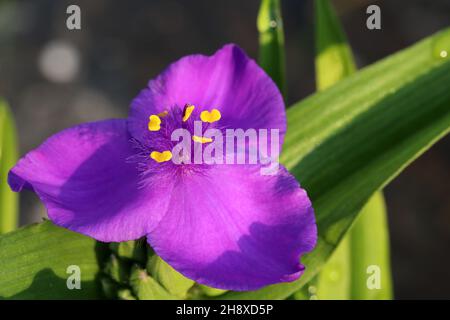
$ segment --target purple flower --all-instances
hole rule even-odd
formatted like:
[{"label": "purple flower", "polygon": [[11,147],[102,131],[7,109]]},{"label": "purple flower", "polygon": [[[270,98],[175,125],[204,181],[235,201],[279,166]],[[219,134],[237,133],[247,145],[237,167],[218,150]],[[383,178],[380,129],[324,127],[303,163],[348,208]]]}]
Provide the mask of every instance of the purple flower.
[{"label": "purple flower", "polygon": [[[170,160],[175,142],[171,140],[171,132],[181,127],[192,133],[195,121],[202,120],[207,128],[215,128],[222,132],[229,128],[279,129],[282,140],[286,127],[286,117],[282,98],[276,86],[260,67],[235,45],[227,45],[212,56],[195,55],[187,56],[171,65],[158,77],[150,82],[132,103],[129,118],[125,120],[108,120],[80,125],[63,131],[51,137],[38,148],[22,158],[9,174],[9,185],[17,192],[25,188],[34,191],[46,205],[49,217],[55,224],[89,236],[104,242],[116,242],[132,240],[145,236],[155,252],[179,272],[200,283],[218,288],[236,290],[252,290],[274,283],[296,280],[305,269],[299,261],[301,255],[312,250],[316,244],[317,232],[313,209],[306,193],[282,166],[275,175],[264,175],[260,173],[261,164],[176,164]],[[199,137],[192,144],[208,145],[211,139]]]}]

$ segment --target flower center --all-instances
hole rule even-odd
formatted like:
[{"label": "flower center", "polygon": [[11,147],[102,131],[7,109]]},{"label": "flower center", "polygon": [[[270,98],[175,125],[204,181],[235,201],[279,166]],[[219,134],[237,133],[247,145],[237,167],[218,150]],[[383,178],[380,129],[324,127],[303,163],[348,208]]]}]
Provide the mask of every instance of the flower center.
[{"label": "flower center", "polygon": [[[148,125],[148,130],[151,132],[161,132],[161,138],[166,141],[170,141],[169,137],[173,130],[177,129],[176,124],[180,127],[192,129],[192,121],[188,123],[188,121],[191,117],[195,109],[195,106],[190,104],[186,104],[181,115],[181,122],[179,118],[180,114],[175,109],[171,114],[167,111],[154,115],[150,115]],[[149,157],[158,163],[170,161],[172,158],[172,154],[171,150],[168,150],[165,144],[152,143],[156,147],[161,149],[152,151]],[[208,125],[218,121],[221,119],[221,115],[220,111],[216,109],[209,110],[211,111],[205,110],[200,113],[200,120]],[[192,140],[197,143],[205,144],[214,141],[210,138],[197,135],[193,135]],[[159,140],[157,137],[155,140]],[[165,149],[160,147],[166,147]]]}]

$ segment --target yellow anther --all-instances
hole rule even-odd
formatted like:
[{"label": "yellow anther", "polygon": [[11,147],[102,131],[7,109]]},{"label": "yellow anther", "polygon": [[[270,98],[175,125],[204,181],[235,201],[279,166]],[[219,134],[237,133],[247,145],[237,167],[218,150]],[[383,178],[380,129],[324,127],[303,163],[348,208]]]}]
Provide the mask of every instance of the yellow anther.
[{"label": "yellow anther", "polygon": [[194,136],[196,135],[192,136],[192,140],[195,142],[204,143],[208,143],[214,141],[210,138],[204,137]]},{"label": "yellow anther", "polygon": [[162,151],[164,152],[153,151],[150,156],[152,159],[159,163],[168,161],[172,159],[172,155],[171,151]]},{"label": "yellow anther", "polygon": [[164,111],[156,115],[159,116],[161,118],[162,118],[168,115],[168,111]]},{"label": "yellow anther", "polygon": [[220,120],[221,116],[221,115],[220,111],[216,109],[212,109],[210,112],[205,110],[201,112],[200,117],[203,122],[212,123],[217,121]]},{"label": "yellow anther", "polygon": [[150,122],[149,120],[148,127],[149,131],[159,131],[160,129],[161,120],[159,116],[157,115],[151,115],[149,118]]},{"label": "yellow anther", "polygon": [[182,121],[185,122],[188,120],[192,113],[195,108],[195,106],[191,105],[186,105],[186,107],[185,107],[183,116]]}]

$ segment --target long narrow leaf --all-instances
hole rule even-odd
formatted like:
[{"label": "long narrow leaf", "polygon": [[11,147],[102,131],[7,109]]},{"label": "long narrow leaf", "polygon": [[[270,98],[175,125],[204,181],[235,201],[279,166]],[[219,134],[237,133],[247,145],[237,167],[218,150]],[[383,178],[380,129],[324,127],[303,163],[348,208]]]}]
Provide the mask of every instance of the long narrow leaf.
[{"label": "long narrow leaf", "polygon": [[[388,230],[386,225],[375,223],[381,219],[385,220],[386,212],[384,205],[374,205],[374,203],[383,203],[383,196],[381,191],[376,193],[371,201],[364,208],[359,215],[365,215],[357,220],[353,228],[359,231],[354,234],[351,229],[341,242],[318,276],[317,295],[318,299],[363,299],[367,297],[367,293],[375,292],[367,289],[366,281],[367,275],[365,271],[367,267],[362,262],[369,262],[384,270],[381,274],[383,284],[382,288],[376,289],[377,293],[368,295],[391,299],[391,292],[390,265],[386,264],[389,260],[389,251]],[[316,18],[316,66],[317,90],[324,90],[351,74],[356,70],[353,56],[342,27],[333,9],[329,0],[316,0],[315,14]],[[366,235],[373,235],[373,239],[368,239]],[[361,245],[365,243],[370,244],[367,248]],[[374,220],[374,224],[370,224],[370,219]]]},{"label": "long narrow leaf", "polygon": [[16,130],[13,119],[6,102],[0,99],[0,234],[8,232],[17,228],[18,220],[18,195],[11,191],[7,183],[7,178],[8,172],[17,160],[18,155],[17,146]]},{"label": "long narrow leaf", "polygon": [[284,97],[286,97],[285,66],[284,36],[280,4],[280,0],[262,0],[258,16],[257,23],[259,34],[259,64],[271,77],[278,86]]},{"label": "long narrow leaf", "polygon": [[335,84],[339,81],[353,73],[356,69],[353,56],[344,32],[340,23],[329,1],[330,0],[315,0],[315,19],[316,23],[315,34],[316,56],[315,60],[316,74],[316,81],[317,89],[322,90]]},{"label": "long narrow leaf", "polygon": [[315,209],[319,231],[319,240],[316,249],[303,260],[307,267],[304,275],[296,282],[270,286],[254,292],[227,293],[221,298],[246,299],[283,299],[297,291],[315,275],[328,259],[364,205],[374,193],[382,188],[401,172],[404,168],[450,130],[450,59],[435,55],[436,46],[448,47],[450,43],[450,29],[446,29],[341,81],[330,89],[316,94],[293,106],[288,112],[288,131],[281,160],[299,180],[309,193]]},{"label": "long narrow leaf", "polygon": [[[99,275],[101,261],[105,260],[101,253],[105,252],[103,245],[88,237],[55,226],[48,221],[43,223],[28,226],[4,235],[0,236],[0,299],[90,299],[101,298],[102,294],[97,279]],[[81,285],[80,289],[75,288],[69,289],[67,282],[71,275],[77,276],[75,267],[79,268]]]},{"label": "long narrow leaf", "polygon": [[[317,90],[321,91],[335,84],[339,81],[353,73],[356,69],[353,57],[343,30],[329,0],[315,0],[315,15],[316,27],[315,31],[316,49],[316,57],[315,61]],[[323,268],[317,277],[317,297],[320,299],[350,299],[351,267],[350,259],[351,259],[350,241],[347,235],[341,242]]]},{"label": "long narrow leaf", "polygon": [[[384,198],[381,192],[376,192],[362,210],[349,233],[351,246],[351,274],[352,278],[351,285],[351,299],[368,299],[372,300],[379,299],[392,299],[392,289],[389,250],[389,239],[387,229],[387,219]],[[371,276],[379,277],[380,286],[372,288],[367,283]]]}]

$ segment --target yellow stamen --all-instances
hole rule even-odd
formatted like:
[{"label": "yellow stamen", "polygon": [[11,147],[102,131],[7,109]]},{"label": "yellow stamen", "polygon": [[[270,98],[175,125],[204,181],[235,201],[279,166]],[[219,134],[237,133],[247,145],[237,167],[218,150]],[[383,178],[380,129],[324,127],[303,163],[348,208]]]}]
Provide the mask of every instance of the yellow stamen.
[{"label": "yellow stamen", "polygon": [[168,161],[172,159],[172,155],[171,151],[162,151],[164,152],[153,151],[150,156],[152,159],[159,163]]},{"label": "yellow stamen", "polygon": [[168,115],[168,111],[164,111],[156,115],[159,116],[161,118],[162,118]]},{"label": "yellow stamen", "polygon": [[204,143],[208,143],[214,141],[210,138],[204,137],[194,136],[196,135],[192,136],[192,140],[195,142]]},{"label": "yellow stamen", "polygon": [[182,121],[185,122],[188,120],[192,113],[195,108],[195,106],[191,105],[186,105],[183,116]]},{"label": "yellow stamen", "polygon": [[210,112],[205,110],[201,112],[200,117],[203,122],[212,123],[217,121],[220,120],[221,116],[221,115],[220,111],[216,109],[212,109]]},{"label": "yellow stamen", "polygon": [[151,115],[149,118],[150,122],[149,120],[148,127],[149,131],[159,131],[160,129],[161,120],[159,116],[157,115]]}]

